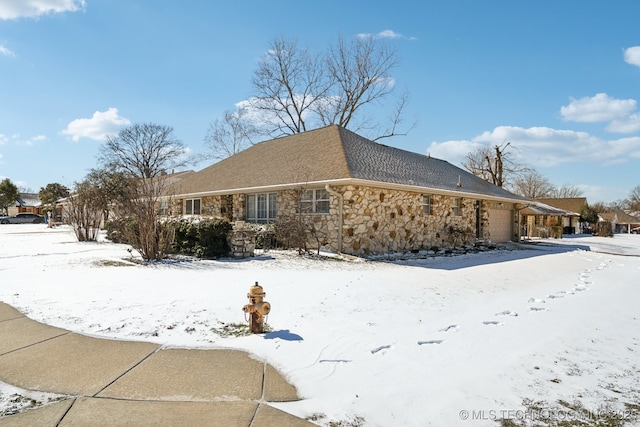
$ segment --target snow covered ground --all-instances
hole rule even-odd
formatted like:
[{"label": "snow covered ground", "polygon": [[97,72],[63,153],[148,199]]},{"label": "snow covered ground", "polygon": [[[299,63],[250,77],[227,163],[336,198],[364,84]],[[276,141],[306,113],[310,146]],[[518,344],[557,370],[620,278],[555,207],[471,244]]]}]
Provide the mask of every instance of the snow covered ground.
[{"label": "snow covered ground", "polygon": [[[324,425],[341,420],[344,425],[389,426],[459,425],[463,426],[492,425],[504,417],[524,426],[573,419],[619,419],[633,426],[640,418],[640,235],[617,235],[613,238],[582,236],[517,245],[503,249],[467,255],[370,261],[350,258],[300,256],[292,252],[269,252],[248,260],[175,260],[145,265],[134,263],[126,246],[106,242],[78,243],[68,227],[49,229],[42,225],[1,225],[0,230],[0,299],[38,321],[93,336],[156,342],[167,346],[244,349],[276,366],[297,387],[304,401],[276,404],[281,409]],[[235,336],[232,332],[245,322],[242,310],[249,287],[257,281],[264,287],[273,309],[267,321],[272,331],[263,335]],[[15,389],[0,384],[0,413]]]}]

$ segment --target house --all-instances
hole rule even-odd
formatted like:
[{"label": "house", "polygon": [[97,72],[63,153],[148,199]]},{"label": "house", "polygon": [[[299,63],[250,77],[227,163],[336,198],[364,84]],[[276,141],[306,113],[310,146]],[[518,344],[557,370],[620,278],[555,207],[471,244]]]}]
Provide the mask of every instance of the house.
[{"label": "house", "polygon": [[611,212],[599,213],[600,221],[609,221],[612,225],[612,229],[614,233],[631,233],[631,231],[640,227],[640,219],[630,215],[621,210],[616,210]]},{"label": "house", "polygon": [[448,247],[480,241],[503,242],[518,239],[517,209],[528,200],[513,194],[442,160],[376,143],[336,125],[331,125],[316,130],[262,142],[184,178],[172,187],[173,197],[170,210],[171,214],[218,216],[234,221],[270,223],[283,218],[300,218],[314,234],[317,244],[330,246],[335,251],[359,255]]},{"label": "house", "polygon": [[539,237],[546,238],[553,236],[553,226],[560,224],[563,227],[562,234],[575,234],[575,225],[580,218],[580,213],[564,210],[538,201],[534,201],[520,210],[520,223],[522,227],[521,235],[525,238]]},{"label": "house", "polygon": [[570,234],[581,233],[582,224],[580,222],[580,212],[584,206],[588,205],[586,197],[577,197],[573,198],[547,198],[537,199],[537,201],[565,211],[568,213],[560,220],[564,230],[564,234]]},{"label": "house", "polygon": [[15,215],[18,213],[29,213],[42,214],[43,209],[38,193],[21,193],[20,197],[16,201],[16,205],[8,207],[8,215]]},{"label": "house", "polygon": [[521,232],[522,236],[529,238],[536,237],[541,237],[545,238],[552,235],[551,227],[554,225],[559,225],[563,227],[562,234],[574,234],[582,231],[580,220],[580,211],[583,206],[587,204],[586,198],[546,198],[534,200],[530,205],[524,207],[520,212],[521,219],[520,222],[523,228]]}]

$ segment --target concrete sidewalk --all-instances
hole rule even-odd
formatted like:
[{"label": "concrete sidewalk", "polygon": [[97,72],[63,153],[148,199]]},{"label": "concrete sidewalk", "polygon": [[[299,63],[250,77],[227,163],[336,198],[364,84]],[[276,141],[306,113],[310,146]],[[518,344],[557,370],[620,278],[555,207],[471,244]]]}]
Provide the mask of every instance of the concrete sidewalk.
[{"label": "concrete sidewalk", "polygon": [[149,343],[100,339],[89,337],[39,323],[28,318],[10,306],[0,302],[0,380],[27,390],[50,392],[70,397],[49,405],[0,419],[0,426],[224,426],[313,426],[314,424],[272,407],[267,403],[299,400],[296,390],[269,364],[255,360],[245,352],[232,350],[209,350],[163,349],[158,345]]}]

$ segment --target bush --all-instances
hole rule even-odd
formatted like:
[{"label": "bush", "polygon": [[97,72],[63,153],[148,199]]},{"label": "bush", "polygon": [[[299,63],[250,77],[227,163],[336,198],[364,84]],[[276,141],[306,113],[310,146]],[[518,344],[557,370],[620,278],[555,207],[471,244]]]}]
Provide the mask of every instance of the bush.
[{"label": "bush", "polygon": [[105,222],[104,226],[106,230],[106,237],[114,243],[131,244],[126,240],[124,232],[125,224],[125,219],[113,219]]},{"label": "bush", "polygon": [[613,230],[612,223],[607,221],[602,221],[604,222],[598,222],[596,225],[596,231],[595,235],[597,236],[604,237],[613,237]]},{"label": "bush", "polygon": [[105,223],[105,227],[107,232],[107,238],[113,242],[131,245],[145,260],[162,259],[171,253],[171,249],[174,238],[174,223],[165,221],[153,221],[151,217],[145,220],[135,216],[127,216],[127,217],[111,220]]},{"label": "bush", "polygon": [[208,219],[192,220],[182,219],[175,222],[175,235],[172,249],[174,253],[178,253],[196,256],[200,258],[214,258],[228,255],[230,250],[227,239],[228,234],[232,229],[232,225],[227,220],[219,218]]}]

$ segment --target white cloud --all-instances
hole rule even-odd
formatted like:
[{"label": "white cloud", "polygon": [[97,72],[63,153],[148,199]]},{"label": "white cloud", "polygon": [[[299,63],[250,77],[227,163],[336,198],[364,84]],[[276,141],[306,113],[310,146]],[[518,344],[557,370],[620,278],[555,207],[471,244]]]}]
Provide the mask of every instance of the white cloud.
[{"label": "white cloud", "polygon": [[0,45],[0,54],[3,55],[13,57],[15,57],[15,53],[4,46],[2,45]]},{"label": "white cloud", "polygon": [[16,139],[16,142],[22,145],[26,145],[31,146],[35,144],[35,143],[42,142],[48,140],[48,138],[44,135],[38,135],[36,136],[31,138],[25,139],[27,140]]},{"label": "white cloud", "polygon": [[621,119],[615,120],[610,123],[605,130],[612,132],[621,133],[633,133],[640,132],[640,113],[635,113]]},{"label": "white cloud", "polygon": [[0,3],[0,19],[5,20],[23,18],[37,18],[42,15],[53,13],[73,12],[85,9],[85,0],[2,0]]},{"label": "white cloud", "polygon": [[113,107],[104,112],[96,111],[90,119],[84,118],[76,119],[69,123],[66,129],[60,133],[71,136],[72,140],[77,142],[82,138],[87,138],[95,140],[104,140],[106,136],[116,134],[122,126],[126,126],[132,123],[129,120],[118,115],[118,109]]},{"label": "white cloud", "polygon": [[396,32],[392,30],[387,29],[377,33],[361,33],[357,34],[357,37],[362,38],[371,38],[369,37],[378,38],[386,38],[390,39],[407,38],[411,40],[415,40],[415,37],[407,37],[402,34]]},{"label": "white cloud", "polygon": [[30,146],[36,143],[48,140],[48,138],[44,135],[39,135],[27,139],[23,139],[19,133],[14,134],[10,137],[6,136],[7,135],[0,134],[0,145],[10,142],[13,144],[26,145]]},{"label": "white cloud", "polygon": [[561,114],[564,120],[568,121],[583,122],[600,122],[617,120],[625,118],[636,108],[637,102],[633,99],[622,100],[611,98],[605,93],[599,93],[592,97],[586,97],[579,99],[569,98],[572,100],[569,105],[561,107]]},{"label": "white cloud", "polygon": [[432,142],[427,151],[433,156],[457,165],[465,160],[466,154],[474,150],[480,145],[496,146],[502,144],[506,141],[510,142],[516,161],[538,167],[550,167],[572,162],[593,162],[609,165],[622,162],[626,162],[628,158],[640,158],[640,137],[632,137],[613,140],[605,140],[586,133],[569,130],[560,130],[544,127],[536,127],[526,128],[507,126],[500,126],[491,131],[487,131],[470,140],[437,142]]},{"label": "white cloud", "polygon": [[635,46],[624,50],[624,60],[629,64],[634,65],[640,67],[640,46]]}]

